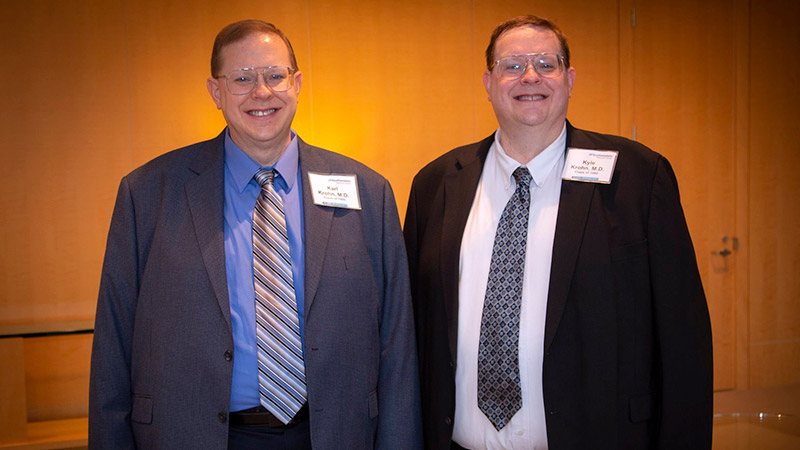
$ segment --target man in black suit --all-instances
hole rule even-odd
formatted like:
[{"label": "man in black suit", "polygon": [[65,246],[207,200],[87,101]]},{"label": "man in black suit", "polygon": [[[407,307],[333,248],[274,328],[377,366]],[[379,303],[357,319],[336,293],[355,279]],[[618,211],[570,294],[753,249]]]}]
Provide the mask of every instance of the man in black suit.
[{"label": "man in black suit", "polygon": [[566,119],[568,102],[575,79],[566,39],[553,22],[533,16],[520,16],[496,27],[486,52],[485,86],[500,128],[485,140],[451,150],[422,169],[413,181],[404,230],[409,257],[420,363],[425,447],[430,449],[567,448],[710,448],[712,418],[712,346],[708,310],[673,171],[665,158],[638,143],[622,138],[575,129]]}]

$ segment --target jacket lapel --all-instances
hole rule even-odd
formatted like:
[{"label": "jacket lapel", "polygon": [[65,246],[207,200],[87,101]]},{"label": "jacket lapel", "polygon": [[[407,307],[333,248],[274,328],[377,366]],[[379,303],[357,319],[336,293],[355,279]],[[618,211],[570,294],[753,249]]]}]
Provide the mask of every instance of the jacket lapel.
[{"label": "jacket lapel", "polygon": [[[595,187],[595,183],[586,183],[563,180],[562,184],[554,240],[545,325],[545,336],[544,349],[547,351],[555,335],[563,313],[581,245]],[[581,132],[567,123],[567,140],[566,147],[581,147]]]},{"label": "jacket lapel", "polygon": [[223,215],[224,193],[224,166],[223,134],[206,143],[189,167],[197,176],[185,183],[185,190],[197,238],[210,281],[222,313],[229,327],[231,326],[230,307],[228,297],[224,248],[224,222]]},{"label": "jacket lapel", "polygon": [[304,309],[305,317],[308,318],[310,307],[314,299],[321,277],[326,250],[333,218],[333,208],[318,206],[313,203],[311,188],[309,182],[308,171],[326,173],[330,171],[329,165],[321,153],[314,147],[307,144],[298,137],[299,161],[301,172],[303,203],[305,263],[304,298]]},{"label": "jacket lapel", "polygon": [[442,274],[444,299],[447,318],[449,345],[453,361],[455,361],[457,353],[458,315],[458,291],[460,251],[463,234],[469,215],[485,160],[494,138],[493,134],[476,145],[468,148],[466,152],[458,155],[453,172],[446,175],[444,186],[444,212],[442,225],[440,270]]}]

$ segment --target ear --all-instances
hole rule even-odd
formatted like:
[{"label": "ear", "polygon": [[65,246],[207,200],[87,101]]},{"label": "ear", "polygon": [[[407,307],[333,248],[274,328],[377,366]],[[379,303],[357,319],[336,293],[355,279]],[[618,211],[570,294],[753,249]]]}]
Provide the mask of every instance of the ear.
[{"label": "ear", "polygon": [[221,104],[221,97],[219,81],[218,79],[211,77],[207,78],[207,88],[213,100],[217,107],[217,109],[221,109],[222,105]]},{"label": "ear", "polygon": [[569,87],[569,95],[571,98],[571,93],[573,88],[576,76],[576,71],[574,67],[570,67],[567,71],[567,79]]},{"label": "ear", "polygon": [[297,71],[293,76],[294,76],[294,84],[295,94],[299,96],[299,95],[301,88],[302,80],[303,76],[302,72]]},{"label": "ear", "polygon": [[488,96],[488,100],[491,102],[492,100],[490,87],[491,89],[491,72],[487,71],[485,71],[483,75],[483,80],[484,86]]}]

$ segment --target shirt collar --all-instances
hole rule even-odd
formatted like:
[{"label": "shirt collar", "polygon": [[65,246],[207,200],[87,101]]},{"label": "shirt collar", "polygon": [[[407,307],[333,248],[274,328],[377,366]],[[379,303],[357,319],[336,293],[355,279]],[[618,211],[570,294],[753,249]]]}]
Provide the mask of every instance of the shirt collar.
[{"label": "shirt collar", "polygon": [[[224,153],[225,163],[231,172],[235,186],[239,192],[243,192],[261,166],[251,158],[233,142],[228,129],[227,128],[225,134]],[[293,189],[297,180],[297,171],[299,163],[299,152],[296,132],[291,131],[291,141],[274,166],[266,166],[265,169],[274,169],[278,175],[276,182],[289,192]]]},{"label": "shirt collar", "polygon": [[[547,177],[552,171],[556,163],[563,157],[566,143],[566,123],[559,136],[540,153],[525,165],[528,169],[532,177],[532,183],[541,188]],[[515,170],[522,165],[517,161],[507,155],[500,142],[501,129],[498,129],[495,134],[495,138],[492,147],[495,151],[496,167],[497,172],[496,176],[503,180],[505,190],[515,186],[512,175]]]}]

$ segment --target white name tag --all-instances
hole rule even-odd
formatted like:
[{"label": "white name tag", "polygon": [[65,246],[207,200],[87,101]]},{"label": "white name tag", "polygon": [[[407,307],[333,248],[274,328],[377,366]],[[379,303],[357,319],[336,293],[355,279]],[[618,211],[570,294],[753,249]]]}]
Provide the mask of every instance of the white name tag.
[{"label": "white name tag", "polygon": [[568,148],[562,179],[566,180],[595,183],[610,184],[618,154],[617,150],[600,150],[590,149]]},{"label": "white name tag", "polygon": [[336,174],[322,174],[309,172],[308,175],[311,188],[313,201],[315,205],[361,210],[356,175]]}]

